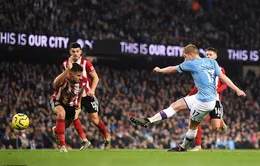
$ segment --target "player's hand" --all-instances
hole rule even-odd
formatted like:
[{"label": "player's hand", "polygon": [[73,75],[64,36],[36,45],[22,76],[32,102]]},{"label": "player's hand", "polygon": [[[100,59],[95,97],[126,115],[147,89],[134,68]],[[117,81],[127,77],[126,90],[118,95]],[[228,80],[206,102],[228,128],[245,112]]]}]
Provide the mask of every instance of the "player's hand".
[{"label": "player's hand", "polygon": [[87,93],[87,96],[94,97],[95,93],[94,90],[90,89]]},{"label": "player's hand", "polygon": [[246,96],[245,92],[239,89],[237,92],[237,95],[241,97],[245,97]]},{"label": "player's hand", "polygon": [[67,67],[67,69],[71,69],[72,67],[72,57],[69,57]]},{"label": "player's hand", "polygon": [[155,67],[153,70],[154,73],[160,73],[160,69],[161,70],[159,67]]}]

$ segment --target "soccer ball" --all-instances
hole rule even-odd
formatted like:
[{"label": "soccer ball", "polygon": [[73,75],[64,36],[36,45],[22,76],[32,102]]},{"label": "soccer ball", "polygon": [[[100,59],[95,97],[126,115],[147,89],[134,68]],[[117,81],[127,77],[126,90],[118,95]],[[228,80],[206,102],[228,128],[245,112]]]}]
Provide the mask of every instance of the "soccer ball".
[{"label": "soccer ball", "polygon": [[15,115],[14,116],[12,119],[12,124],[13,128],[17,129],[18,130],[22,130],[26,129],[29,125],[29,118],[27,117],[28,116],[22,113],[19,113]]}]

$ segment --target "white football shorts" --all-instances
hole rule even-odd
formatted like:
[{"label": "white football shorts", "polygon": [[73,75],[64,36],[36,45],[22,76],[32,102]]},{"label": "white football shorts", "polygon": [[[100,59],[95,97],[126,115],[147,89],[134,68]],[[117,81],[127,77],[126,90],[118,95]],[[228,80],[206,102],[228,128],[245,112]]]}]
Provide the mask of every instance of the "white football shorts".
[{"label": "white football shorts", "polygon": [[190,119],[197,122],[202,122],[211,111],[214,110],[216,104],[216,100],[211,101],[207,102],[202,102],[198,100],[195,96],[196,95],[191,95],[193,96],[188,96],[184,97],[184,101],[185,101],[187,106],[190,110]]}]

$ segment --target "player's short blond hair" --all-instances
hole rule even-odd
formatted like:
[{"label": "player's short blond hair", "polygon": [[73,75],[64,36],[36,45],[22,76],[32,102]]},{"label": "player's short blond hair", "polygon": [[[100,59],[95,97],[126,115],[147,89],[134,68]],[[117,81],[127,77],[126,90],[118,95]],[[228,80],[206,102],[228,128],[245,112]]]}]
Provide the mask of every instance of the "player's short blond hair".
[{"label": "player's short blond hair", "polygon": [[192,53],[199,54],[198,51],[197,47],[196,46],[192,44],[188,44],[188,45],[184,47],[183,51],[183,55],[184,53],[187,54]]}]

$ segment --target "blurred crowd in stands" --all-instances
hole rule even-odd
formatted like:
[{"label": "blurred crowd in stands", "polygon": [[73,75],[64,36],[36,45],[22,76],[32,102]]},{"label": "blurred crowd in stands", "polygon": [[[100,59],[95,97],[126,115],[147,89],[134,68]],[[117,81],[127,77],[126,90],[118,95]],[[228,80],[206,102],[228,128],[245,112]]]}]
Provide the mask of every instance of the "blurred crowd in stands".
[{"label": "blurred crowd in stands", "polygon": [[204,48],[213,45],[220,48],[231,48],[258,49],[260,44],[260,35],[259,31],[260,27],[260,1],[256,0],[245,1],[241,0],[164,0],[163,2],[159,0],[111,0],[107,1],[97,0],[76,0],[72,1],[68,0],[7,0],[9,1],[0,0],[0,30],[39,34],[69,36],[76,38],[81,38],[97,40],[110,39],[116,39],[130,41],[162,44],[179,45],[185,45],[191,43]]},{"label": "blurred crowd in stands", "polygon": [[[150,71],[143,69],[119,69],[103,66],[96,63],[95,67],[100,78],[100,82],[97,89],[96,93],[101,105],[101,109],[99,113],[107,127],[112,137],[112,148],[129,148],[134,149],[147,148],[166,149],[170,147],[174,147],[182,141],[188,126],[189,110],[180,112],[170,119],[154,125],[147,129],[131,125],[128,117],[133,116],[143,117],[150,116],[162,109],[168,107],[172,102],[181,97],[187,95],[194,85],[190,75],[182,75],[178,74],[165,76],[155,75],[151,75]],[[0,62],[0,150],[21,148],[28,149],[57,148],[51,129],[55,124],[55,117],[50,109],[49,100],[54,91],[52,84],[55,77],[61,72],[61,67],[54,65],[31,64],[4,62]],[[260,88],[260,77],[257,77],[254,72],[249,71],[246,76],[246,80],[232,78],[232,75],[229,75],[239,87],[244,88],[248,96],[246,99],[239,99],[231,89],[225,90],[223,94],[224,118],[229,128],[226,134],[217,133],[212,130],[208,119],[203,123],[203,148],[215,149],[216,148],[228,149],[259,148],[260,138],[260,110],[259,106],[260,98]],[[92,143],[91,148],[102,148],[104,141],[96,129],[90,122],[88,115],[83,110],[79,117],[84,127],[87,137]],[[30,124],[29,128],[23,131],[12,130],[11,123],[12,116],[19,112],[24,113],[28,115],[30,119]],[[66,131],[66,142],[69,147],[75,149],[79,148],[81,144],[79,137],[72,126]]]}]

